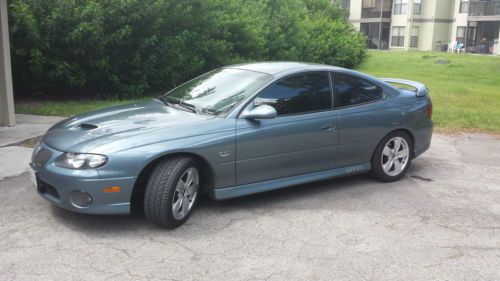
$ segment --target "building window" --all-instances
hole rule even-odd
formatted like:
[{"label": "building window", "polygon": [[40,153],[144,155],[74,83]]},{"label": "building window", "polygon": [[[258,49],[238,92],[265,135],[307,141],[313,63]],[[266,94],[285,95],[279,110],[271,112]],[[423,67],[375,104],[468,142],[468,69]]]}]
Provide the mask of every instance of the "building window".
[{"label": "building window", "polygon": [[408,0],[394,0],[394,13],[395,15],[400,14],[406,14],[407,12],[408,4]]},{"label": "building window", "polygon": [[465,39],[466,27],[459,27],[461,26],[457,27],[456,40],[459,43],[464,43],[465,41]]},{"label": "building window", "polygon": [[469,1],[467,0],[461,0],[460,3],[459,9],[459,13],[468,13],[469,11]]},{"label": "building window", "polygon": [[410,47],[418,47],[419,29],[419,27],[412,27],[412,29],[410,41]]},{"label": "building window", "polygon": [[391,42],[391,46],[398,47],[404,47],[405,28],[406,27],[398,26],[394,26],[392,29],[392,35]]},{"label": "building window", "polygon": [[421,14],[421,10],[422,0],[414,0],[413,9],[413,14],[415,15],[419,15]]},{"label": "building window", "polygon": [[344,10],[345,9],[349,10],[350,6],[350,0],[345,0],[341,1],[341,6]]}]

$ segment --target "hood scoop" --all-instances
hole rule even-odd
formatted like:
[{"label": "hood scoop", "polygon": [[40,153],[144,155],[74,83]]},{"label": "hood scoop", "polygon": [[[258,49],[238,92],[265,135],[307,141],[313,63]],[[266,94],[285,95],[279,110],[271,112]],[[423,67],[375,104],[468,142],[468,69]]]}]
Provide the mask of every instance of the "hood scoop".
[{"label": "hood scoop", "polygon": [[87,131],[92,130],[98,128],[98,126],[93,124],[83,123],[73,128],[76,130]]}]

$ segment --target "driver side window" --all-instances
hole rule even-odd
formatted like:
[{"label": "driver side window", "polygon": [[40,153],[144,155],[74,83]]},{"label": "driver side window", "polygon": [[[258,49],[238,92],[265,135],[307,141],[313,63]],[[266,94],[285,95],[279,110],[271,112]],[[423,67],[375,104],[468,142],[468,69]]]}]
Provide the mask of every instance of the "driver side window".
[{"label": "driver side window", "polygon": [[266,104],[272,106],[276,109],[278,116],[298,114],[326,110],[330,110],[332,105],[332,100],[329,76],[327,72],[314,72],[295,75],[284,78],[262,91],[254,101],[255,106]]}]

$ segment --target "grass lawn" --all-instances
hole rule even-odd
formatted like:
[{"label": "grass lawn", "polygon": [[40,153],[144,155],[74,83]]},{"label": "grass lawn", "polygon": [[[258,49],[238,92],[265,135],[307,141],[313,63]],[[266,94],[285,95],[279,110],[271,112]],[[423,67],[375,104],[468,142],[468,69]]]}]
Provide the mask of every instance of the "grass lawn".
[{"label": "grass lawn", "polygon": [[[378,77],[385,77],[409,79],[421,82],[428,86],[433,103],[433,118],[435,126],[442,130],[451,131],[469,130],[491,132],[500,132],[500,57],[488,56],[423,52],[408,52],[370,51],[364,61],[356,70]],[[450,63],[442,64],[436,63],[436,61],[447,61]]]},{"label": "grass lawn", "polygon": [[[440,130],[449,131],[471,130],[487,132],[500,132],[500,57],[441,53],[421,52],[370,51],[362,64],[356,69],[377,77],[403,78],[422,82],[428,86],[433,102],[434,109],[433,118],[435,124]],[[16,102],[16,112],[45,115],[67,116],[99,108],[137,101],[141,100],[110,100],[108,101],[59,101]]]},{"label": "grass lawn", "polygon": [[15,101],[15,113],[54,116],[63,116],[63,117],[77,114],[97,109],[118,105],[151,99],[149,96],[149,98],[124,100],[92,100],[70,101]]}]

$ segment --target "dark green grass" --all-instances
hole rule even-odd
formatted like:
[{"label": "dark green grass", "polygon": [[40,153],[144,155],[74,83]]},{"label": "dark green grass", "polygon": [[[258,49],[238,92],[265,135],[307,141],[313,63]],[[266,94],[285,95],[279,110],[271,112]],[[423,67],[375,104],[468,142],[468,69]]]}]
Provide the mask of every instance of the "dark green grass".
[{"label": "dark green grass", "polygon": [[41,115],[56,116],[69,116],[93,110],[118,105],[137,102],[152,99],[148,97],[148,98],[124,100],[91,100],[69,101],[15,101],[15,107],[16,113]]},{"label": "dark green grass", "polygon": [[371,51],[357,70],[379,77],[387,77],[408,79],[422,82],[428,86],[433,103],[433,120],[437,127],[448,131],[471,130],[494,132],[500,132],[500,57],[475,55],[421,52],[405,52]]}]

